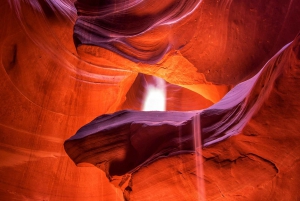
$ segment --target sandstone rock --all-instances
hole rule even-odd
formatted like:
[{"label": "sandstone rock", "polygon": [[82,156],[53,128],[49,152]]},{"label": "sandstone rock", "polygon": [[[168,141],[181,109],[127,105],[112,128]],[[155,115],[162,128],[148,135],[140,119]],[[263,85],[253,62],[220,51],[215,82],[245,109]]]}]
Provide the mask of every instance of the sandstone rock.
[{"label": "sandstone rock", "polygon": [[[295,40],[281,49],[254,77],[234,87],[220,102],[204,110],[185,112],[154,112],[120,111],[113,114],[100,116],[80,129],[75,135],[65,142],[65,150],[76,164],[85,163],[91,163],[103,170],[111,181],[115,179],[111,178],[116,175],[124,175],[119,184],[125,190],[124,197],[128,200],[156,200],[160,198],[174,200],[197,200],[197,185],[194,185],[194,189],[190,195],[176,193],[177,185],[191,185],[198,178],[190,178],[192,172],[197,177],[196,170],[191,169],[191,162],[195,163],[195,159],[190,154],[177,157],[171,156],[188,152],[208,146],[213,147],[205,149],[203,155],[204,178],[208,186],[216,185],[220,192],[208,190],[207,199],[213,199],[219,196],[241,196],[244,200],[255,197],[259,199],[263,199],[258,194],[256,189],[252,189],[251,193],[240,193],[241,189],[259,186],[277,177],[279,170],[274,159],[268,159],[272,156],[251,150],[256,149],[255,144],[257,139],[253,136],[247,136],[253,148],[248,150],[248,145],[235,147],[245,143],[243,137],[236,137],[243,140],[235,142],[237,145],[232,147],[225,142],[220,142],[229,137],[240,133],[246,124],[266,100],[271,101],[271,108],[278,104],[271,99],[278,90],[274,85],[278,83],[285,82],[295,85],[295,78],[290,79],[293,75],[298,77],[299,71],[299,61],[300,33]],[[295,107],[294,111],[297,115],[300,109],[293,103],[298,94],[297,86],[293,86],[290,92],[291,96],[283,94],[281,98]],[[153,192],[159,192],[155,180],[160,185],[164,182],[164,188],[170,189],[166,196],[166,191],[154,194]],[[144,185],[149,175],[149,171],[155,176],[150,176],[153,185]],[[170,156],[173,159],[164,159],[164,163],[158,162],[152,166],[153,161]],[[200,125],[201,131],[196,133],[193,124]],[[124,182],[129,179],[128,174],[133,175],[127,186],[123,187]],[[169,177],[179,181],[178,184],[170,184]],[[223,176],[216,177],[214,172],[222,171]],[[298,131],[293,136],[294,140],[299,141]],[[183,169],[178,169],[175,164],[182,163]],[[184,177],[188,178],[185,183],[177,177]],[[197,144],[197,138],[201,138],[202,146]],[[215,147],[220,147],[216,153],[213,144],[220,143]],[[284,193],[292,198],[293,191]],[[264,145],[266,149],[272,147],[272,143]],[[135,182],[140,186],[135,190]],[[269,110],[261,110],[260,114],[265,111],[270,112]],[[276,117],[280,118],[281,114],[277,113]],[[273,193],[273,189],[269,189],[269,193]],[[289,131],[294,130],[294,124]],[[293,147],[292,151],[299,151]],[[218,163],[221,167],[217,171]],[[222,149],[226,154],[220,153]],[[187,157],[187,163],[183,158]]]},{"label": "sandstone rock", "polygon": [[[0,7],[0,62],[0,200],[71,200],[104,201],[129,199],[134,200],[166,200],[170,199],[193,200],[205,192],[207,200],[299,200],[298,186],[299,182],[298,118],[299,114],[298,86],[299,46],[294,45],[289,57],[281,57],[282,62],[291,62],[275,82],[274,89],[260,111],[249,122],[240,134],[202,150],[198,149],[199,154],[182,154],[161,158],[131,174],[112,177],[110,183],[103,171],[86,163],[81,165],[86,167],[77,167],[64,151],[63,142],[72,136],[78,129],[92,120],[97,116],[116,112],[127,107],[131,92],[139,90],[136,77],[140,73],[162,77],[174,88],[179,88],[183,95],[171,94],[181,105],[175,103],[169,98],[169,107],[180,111],[204,109],[219,101],[230,88],[256,74],[269,59],[281,48],[293,39],[299,31],[299,1],[214,1],[203,0],[193,12],[178,22],[165,26],[158,26],[141,34],[130,37],[129,43],[151,51],[142,55],[144,60],[151,57],[160,61],[150,64],[144,61],[136,63],[107,49],[89,44],[74,46],[73,32],[77,15],[73,0],[4,0]],[[143,11],[155,13],[166,4],[178,6],[172,0],[164,2],[158,1],[161,5],[154,5],[153,1],[120,1],[119,7],[137,4],[151,5],[134,13],[144,15]],[[202,160],[204,167],[205,191],[197,188],[197,171],[195,161]],[[202,101],[203,105],[186,105],[185,100],[191,98]],[[132,56],[131,49],[123,49],[119,46],[120,50]],[[83,5],[89,4],[93,0],[79,1]],[[197,3],[189,0],[189,5]],[[102,1],[104,2],[119,3],[115,1]]]},{"label": "sandstone rock", "polygon": [[[300,20],[299,16],[300,6],[298,1],[272,1],[267,2],[259,1],[243,2],[227,0],[223,1],[202,1],[198,7],[191,13],[177,13],[180,17],[185,14],[189,14],[184,19],[170,23],[174,16],[169,14],[185,3],[187,8],[183,12],[188,11],[189,6],[197,4],[201,1],[185,0],[180,2],[172,0],[157,4],[152,0],[134,1],[137,5],[131,9],[127,6],[103,5],[96,6],[98,13],[93,10],[94,1],[82,1],[77,5],[80,9],[79,18],[75,25],[75,31],[74,35],[78,52],[84,59],[100,65],[105,59],[111,61],[116,68],[130,69],[136,71],[161,77],[174,84],[181,85],[189,85],[210,82],[217,84],[235,85],[255,75],[272,56],[286,44],[294,39],[299,30]],[[106,14],[106,9],[114,9],[116,13]],[[134,26],[135,20],[146,26]],[[153,65],[146,65],[142,63],[152,63],[156,61]],[[168,22],[168,26],[158,26]],[[112,53],[110,49],[122,56]],[[165,9],[165,15],[160,14]],[[132,60],[141,62],[140,63],[132,62]],[[125,59],[121,56],[131,59]]]}]

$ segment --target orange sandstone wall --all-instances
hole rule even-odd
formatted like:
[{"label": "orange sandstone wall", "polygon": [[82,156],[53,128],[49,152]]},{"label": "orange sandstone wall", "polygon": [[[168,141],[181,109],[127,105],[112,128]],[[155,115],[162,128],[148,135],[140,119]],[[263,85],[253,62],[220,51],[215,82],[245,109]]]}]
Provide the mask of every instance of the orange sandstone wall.
[{"label": "orange sandstone wall", "polygon": [[[73,37],[73,29],[76,17],[76,10],[71,0],[57,1],[5,0],[0,7],[0,62],[0,200],[81,200],[94,201],[124,200],[122,191],[109,182],[104,173],[96,167],[77,167],[65,153],[63,142],[75,133],[79,128],[99,115],[114,112],[122,108],[126,102],[126,95],[139,72],[161,76],[171,83],[187,87],[199,92],[198,84],[215,84],[234,85],[257,73],[262,65],[284,45],[293,39],[299,31],[300,19],[299,15],[300,5],[299,1],[234,1],[204,0],[193,13],[178,23],[171,26],[158,27],[133,39],[138,42],[152,39],[147,34],[157,34],[163,40],[168,39],[172,48],[157,64],[136,63],[99,47],[84,45],[75,48]],[[274,91],[259,113],[249,123],[242,134],[203,150],[207,200],[300,200],[298,191],[299,181],[299,109],[299,43],[292,58],[285,58],[287,63],[293,61],[286,69],[282,78],[276,82]],[[197,189],[195,185],[195,155],[183,155],[160,160],[139,171],[132,177],[133,187],[131,192],[125,196],[131,200],[182,200],[193,201],[197,196]],[[225,90],[216,89],[221,95]],[[213,99],[206,96],[206,103]],[[146,5],[151,5],[151,1],[146,1]]]}]

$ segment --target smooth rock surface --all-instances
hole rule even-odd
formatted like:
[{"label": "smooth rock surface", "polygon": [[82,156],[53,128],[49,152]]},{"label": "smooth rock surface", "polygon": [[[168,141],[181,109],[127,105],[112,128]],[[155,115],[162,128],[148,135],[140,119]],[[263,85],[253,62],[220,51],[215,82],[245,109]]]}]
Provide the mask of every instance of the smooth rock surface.
[{"label": "smooth rock surface", "polygon": [[[276,67],[284,66],[279,77],[275,81],[270,95],[257,113],[249,122],[240,134],[227,139],[217,144],[204,148],[202,151],[198,149],[198,155],[186,154],[165,158],[155,162],[150,166],[141,169],[132,175],[131,180],[131,187],[126,196],[132,200],[158,200],[164,198],[171,200],[196,200],[201,196],[197,192],[199,191],[196,180],[196,169],[195,158],[203,156],[203,177],[205,188],[206,200],[296,200],[300,199],[300,195],[298,191],[300,166],[299,159],[299,154],[300,130],[298,117],[300,113],[300,105],[298,99],[299,95],[300,61],[299,53],[300,35],[298,37],[293,43],[292,47],[273,64]],[[159,190],[164,188],[164,192]]]},{"label": "smooth rock surface", "polygon": [[[154,0],[132,1],[124,2],[122,6],[109,5],[96,7],[99,12],[97,14],[90,5],[97,4],[96,1],[87,1],[81,0],[78,6],[80,8],[79,19],[76,23],[74,36],[78,52],[85,60],[100,64],[105,59],[109,60],[118,68],[128,69],[161,77],[172,83],[179,85],[191,85],[209,82],[216,84],[235,85],[251,77],[258,72],[269,59],[286,44],[294,39],[299,30],[300,19],[299,15],[300,5],[298,0],[287,1],[283,0],[241,2],[229,0],[221,1],[217,0],[213,1],[187,0],[177,1],[171,0],[156,4]],[[177,12],[182,3],[186,3],[186,9],[176,14],[180,17],[185,16],[181,21],[173,21],[173,12]],[[144,27],[136,25],[134,29],[130,29],[137,20],[144,25],[153,29],[145,28],[141,30],[135,30]],[[200,2],[199,6],[190,14],[190,6]],[[108,16],[114,16],[110,19],[105,12],[109,8],[115,11]],[[135,7],[127,8],[128,2],[135,2]],[[106,49],[112,50],[123,56],[118,56]],[[142,64],[151,62],[155,64],[151,65]],[[167,11],[164,15],[160,15],[162,11]],[[161,26],[167,22],[171,22],[166,26]],[[162,60],[156,60],[157,54]],[[133,46],[128,48],[122,46]],[[166,48],[171,50],[166,52]],[[138,20],[141,16],[142,21]]]},{"label": "smooth rock surface", "polygon": [[[247,136],[238,137],[233,147],[222,141],[227,138],[240,133],[255,112],[259,112],[256,119],[265,113],[275,112],[266,108],[259,110],[262,105],[270,104],[270,108],[278,105],[278,96],[278,83],[290,86],[289,93],[282,94],[280,99],[293,109],[294,115],[299,114],[299,106],[294,99],[299,96],[297,80],[300,70],[300,59],[298,58],[300,49],[300,33],[297,38],[291,43],[282,48],[254,77],[234,87],[221,101],[205,110],[185,112],[154,112],[120,111],[113,114],[100,116],[80,129],[76,134],[65,142],[65,150],[76,164],[85,163],[91,163],[103,170],[109,179],[113,181],[113,176],[123,176],[119,184],[121,188],[125,189],[124,196],[127,200],[156,200],[160,198],[174,200],[196,200],[198,195],[197,181],[188,174],[192,173],[196,176],[200,176],[195,173],[197,168],[191,168],[190,162],[196,163],[192,155],[172,156],[192,151],[196,148],[209,147],[204,149],[202,162],[204,179],[206,186],[216,185],[220,192],[213,191],[208,187],[207,199],[212,199],[225,194],[240,196],[245,200],[249,198],[263,199],[258,193],[259,189],[254,189],[249,193],[240,193],[241,189],[253,188],[269,182],[273,179],[285,183],[288,178],[280,178],[279,169],[276,163],[281,162],[264,152],[256,152],[256,144],[262,143],[254,137],[265,133],[249,134],[247,129],[243,131]],[[186,173],[188,178],[186,182],[179,179],[178,185],[190,185],[194,184],[194,188],[189,195],[177,193],[179,187],[169,181],[178,177],[185,177]],[[287,131],[295,142],[299,142],[300,136],[296,125],[292,123]],[[286,144],[283,154],[287,152],[298,153],[298,149],[288,139],[281,144]],[[285,115],[278,112],[265,118],[270,120],[274,118],[283,119]],[[285,197],[299,196],[293,191],[285,191]],[[196,134],[192,124],[200,124],[201,132]],[[155,178],[160,189],[163,182],[164,189],[168,189],[170,193],[156,189]],[[272,189],[265,189],[275,195],[274,189],[280,188],[275,182]],[[263,149],[273,149],[272,143],[265,143]],[[147,182],[149,176],[154,185],[145,185],[142,181]],[[279,140],[283,137],[274,135],[268,139]],[[194,143],[200,137],[203,146]],[[181,164],[184,169],[178,169],[174,164]],[[278,122],[274,129],[282,129],[283,124],[278,127]],[[127,179],[130,179],[128,186],[123,186]],[[135,190],[135,182],[142,186]],[[152,162],[162,158],[163,162]],[[223,149],[226,154],[218,152]],[[151,193],[151,190],[162,193]],[[216,147],[220,147],[215,154],[215,152]],[[299,171],[299,165],[294,168]],[[221,171],[219,176],[215,172]],[[127,174],[132,174],[131,179]],[[269,199],[274,199],[269,194]],[[250,149],[247,141],[251,144]],[[231,138],[226,141],[233,141]],[[273,128],[269,128],[271,133]],[[187,160],[181,159],[187,157]]]},{"label": "smooth rock surface", "polygon": [[[86,167],[77,167],[65,152],[63,145],[64,141],[74,135],[79,128],[91,121],[97,116],[111,113],[134,106],[130,94],[139,90],[136,80],[138,73],[160,76],[183,91],[182,95],[175,95],[170,97],[181,97],[167,100],[170,107],[180,111],[203,109],[219,101],[229,89],[256,74],[269,59],[281,48],[294,39],[299,30],[299,1],[235,1],[203,0],[194,12],[172,25],[159,26],[137,36],[131,37],[129,42],[160,54],[157,58],[163,58],[156,63],[134,62],[107,49],[89,45],[75,46],[73,36],[77,13],[73,0],[3,0],[0,7],[0,107],[0,200],[20,200],[111,201],[122,201],[128,198],[132,200],[157,200],[176,199],[192,201],[199,196],[196,188],[195,155],[187,154],[166,157],[154,162],[125,178],[114,176],[110,183],[103,171],[91,165],[81,164]],[[257,114],[246,126],[241,134],[204,149],[202,154],[206,159],[204,169],[207,200],[299,200],[298,188],[299,184],[299,124],[298,120],[299,112],[299,71],[299,46],[293,46],[295,54],[286,57],[282,57],[282,61],[288,61],[292,64],[284,70],[284,74],[275,83],[275,87],[270,96]],[[145,10],[149,13],[157,13],[160,5],[154,6],[153,1],[130,0],[121,2],[119,6],[142,3],[153,6],[134,12],[143,16]],[[191,104],[184,100],[189,98],[201,101],[203,105]],[[81,4],[89,4],[93,0],[85,0]],[[171,4],[175,2],[170,0],[161,5]],[[169,51],[164,52],[164,46],[169,46]],[[120,1],[105,1],[113,4]],[[123,178],[123,185],[119,186]]]}]

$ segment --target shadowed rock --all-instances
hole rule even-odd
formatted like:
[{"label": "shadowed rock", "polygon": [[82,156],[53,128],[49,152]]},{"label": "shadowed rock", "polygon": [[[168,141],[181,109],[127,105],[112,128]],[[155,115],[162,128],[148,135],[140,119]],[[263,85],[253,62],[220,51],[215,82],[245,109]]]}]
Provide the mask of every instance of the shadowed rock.
[{"label": "shadowed rock", "polygon": [[[300,18],[300,1],[273,0],[267,1],[236,1],[204,0],[191,15],[171,25],[159,26],[140,35],[128,38],[127,42],[142,49],[148,49],[152,51],[148,56],[144,52],[140,55],[130,49],[124,53],[137,57],[141,56],[155,58],[154,53],[160,54],[167,43],[171,44],[171,50],[165,60],[154,65],[132,62],[104,48],[88,45],[79,45],[76,49],[73,39],[74,24],[77,17],[73,0],[3,0],[0,9],[1,16],[0,47],[0,115],[0,200],[100,201],[125,201],[122,192],[108,181],[104,172],[94,166],[78,168],[68,156],[63,147],[64,141],[72,136],[81,126],[86,124],[99,115],[119,111],[128,95],[128,91],[138,72],[162,77],[170,83],[185,87],[185,85],[201,84],[204,78],[213,84],[235,85],[257,73],[261,68],[280,48],[293,39],[299,30]],[[299,46],[293,46],[295,54],[288,54],[281,58],[281,62],[292,63],[283,69],[285,75],[276,80],[270,97],[246,126],[241,134],[207,147],[202,152],[205,158],[203,166],[207,200],[299,200],[300,143],[299,68]],[[165,156],[131,174],[133,185],[126,187],[131,201],[170,200],[174,201],[197,200],[194,195],[198,192],[196,187],[195,154],[188,153]],[[191,110],[183,101],[181,105],[174,100],[168,100],[182,111]],[[152,3],[167,3],[155,0],[150,3],[146,10],[160,8]],[[81,53],[93,53],[98,60],[92,61]],[[98,0],[94,2],[107,2],[122,3],[125,7],[124,1]],[[194,100],[194,95],[184,93],[185,98]],[[94,0],[81,1],[84,5]],[[206,108],[194,106],[192,110]],[[142,1],[125,1],[139,3]],[[153,151],[162,149],[156,147]]]},{"label": "shadowed rock", "polygon": [[154,39],[146,40],[142,43],[132,40],[131,37],[139,35],[145,32],[160,26],[173,24],[190,14],[200,4],[201,0],[163,1],[140,0],[136,1],[129,0],[125,1],[88,1],[80,0],[75,3],[78,13],[78,17],[74,29],[74,40],[76,47],[83,44],[90,45],[94,45],[102,47],[118,53],[123,56],[137,62],[155,63],[160,60],[171,47],[167,36],[159,37],[154,37],[159,39]]},{"label": "shadowed rock", "polygon": [[[298,39],[293,44],[289,44],[284,47],[271,59],[266,64],[259,73],[250,79],[234,87],[221,101],[207,109],[197,111],[181,112],[162,112],[154,111],[150,112],[134,111],[121,111],[107,115],[102,115],[83,127],[72,137],[65,142],[65,149],[68,154],[76,164],[83,163],[90,163],[99,167],[105,171],[107,176],[120,175],[127,173],[132,173],[140,167],[148,164],[162,157],[186,152],[195,150],[193,128],[194,124],[200,124],[201,130],[201,140],[204,147],[221,141],[229,137],[240,133],[244,127],[253,115],[261,106],[266,99],[273,88],[274,82],[282,72],[285,66],[285,59],[282,64],[282,57],[288,58],[291,53],[291,49],[299,46]],[[196,115],[200,115],[200,122],[195,121]]]}]

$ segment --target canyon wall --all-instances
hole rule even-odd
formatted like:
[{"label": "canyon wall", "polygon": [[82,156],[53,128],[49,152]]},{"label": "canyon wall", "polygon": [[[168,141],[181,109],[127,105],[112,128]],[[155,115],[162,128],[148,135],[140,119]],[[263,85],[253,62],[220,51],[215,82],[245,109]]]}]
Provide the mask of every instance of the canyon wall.
[{"label": "canyon wall", "polygon": [[[202,196],[197,186],[196,161],[200,156],[203,166],[203,176],[207,200],[299,200],[299,122],[299,44],[300,0],[282,1],[253,1],[249,2],[228,0],[201,1],[185,0],[178,4],[172,0],[161,3],[151,0],[105,1],[99,4],[95,1],[51,0],[42,1],[24,0],[5,0],[0,7],[1,18],[0,45],[0,106],[0,200],[104,200],[196,200]],[[185,94],[169,100],[170,110],[203,110],[207,107],[217,107],[220,100],[232,88],[256,75],[278,51],[293,41],[273,62],[274,67],[278,66],[282,69],[270,87],[269,94],[251,119],[247,119],[244,129],[238,134],[216,144],[207,146],[197,152],[177,154],[155,160],[133,173],[126,169],[109,180],[106,173],[93,165],[85,163],[78,167],[65,151],[64,142],[76,133],[80,128],[99,116],[113,114],[123,109],[133,109],[138,101],[133,94],[140,90],[139,81],[141,74],[155,75],[163,78],[172,86]],[[199,100],[202,104],[189,103],[190,99]],[[261,84],[252,94],[260,94]],[[127,184],[119,185],[125,175]],[[99,36],[106,39],[105,43],[99,42]],[[111,41],[107,36],[119,38]]]}]

